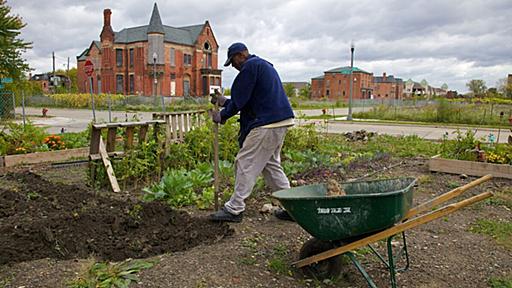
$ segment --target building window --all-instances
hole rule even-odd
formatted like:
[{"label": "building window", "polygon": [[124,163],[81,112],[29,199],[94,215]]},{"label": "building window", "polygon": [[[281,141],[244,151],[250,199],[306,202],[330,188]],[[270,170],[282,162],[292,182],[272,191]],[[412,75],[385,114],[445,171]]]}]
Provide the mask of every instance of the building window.
[{"label": "building window", "polygon": [[116,93],[118,93],[123,94],[124,92],[123,85],[124,87],[124,82],[123,75],[117,75],[116,78]]},{"label": "building window", "polygon": [[330,94],[330,90],[326,90],[326,95],[329,96]]},{"label": "building window", "polygon": [[171,66],[175,66],[175,48],[170,48],[170,64]]},{"label": "building window", "polygon": [[345,96],[345,91],[343,91],[343,96]]},{"label": "building window", "polygon": [[177,79],[176,78],[176,74],[175,73],[171,73],[170,75],[170,79],[173,80]]},{"label": "building window", "polygon": [[131,48],[129,50],[129,63],[130,67],[133,67],[134,63],[134,50],[135,49]]},{"label": "building window", "polygon": [[116,49],[116,61],[117,67],[121,67],[123,64],[123,56],[122,54],[123,50],[121,49]]},{"label": "building window", "polygon": [[184,64],[187,65],[191,65],[192,63],[192,56],[189,54],[184,54]]},{"label": "building window", "polygon": [[130,94],[134,94],[134,75],[132,74],[130,75],[129,76],[129,90]]}]

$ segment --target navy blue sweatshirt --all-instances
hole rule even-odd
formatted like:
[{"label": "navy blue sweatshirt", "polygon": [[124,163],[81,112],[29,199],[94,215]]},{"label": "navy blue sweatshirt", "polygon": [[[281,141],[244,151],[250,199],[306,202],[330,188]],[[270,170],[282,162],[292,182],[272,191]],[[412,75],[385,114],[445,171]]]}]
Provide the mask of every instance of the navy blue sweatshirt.
[{"label": "navy blue sweatshirt", "polygon": [[240,125],[239,144],[241,148],[246,137],[253,128],[277,122],[294,117],[293,111],[291,107],[278,74],[271,63],[254,55],[250,55],[248,59],[244,62],[239,73],[234,80],[231,90],[231,98],[224,103],[224,109],[220,112],[222,120],[224,121],[240,112]]}]

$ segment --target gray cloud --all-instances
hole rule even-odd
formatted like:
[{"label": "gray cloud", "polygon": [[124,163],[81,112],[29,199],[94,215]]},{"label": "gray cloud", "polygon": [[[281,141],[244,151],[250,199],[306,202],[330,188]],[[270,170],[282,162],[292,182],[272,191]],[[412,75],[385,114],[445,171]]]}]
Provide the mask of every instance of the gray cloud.
[{"label": "gray cloud", "polygon": [[[431,84],[439,86],[446,82],[453,90],[466,91],[465,83],[472,79],[484,79],[490,87],[512,71],[512,27],[509,23],[512,18],[512,4],[509,0],[471,1],[428,0],[408,1],[329,1],[325,0],[309,1],[304,0],[282,1],[265,0],[248,3],[232,0],[220,0],[207,2],[198,0],[182,1],[160,1],[159,8],[163,23],[172,26],[181,26],[201,23],[209,19],[220,46],[220,63],[224,60],[227,46],[234,41],[244,41],[252,52],[266,58],[275,65],[284,81],[307,81],[328,69],[350,64],[349,44],[354,41],[356,49],[355,66],[379,74],[386,72],[405,79],[411,78],[418,81],[425,79]],[[25,55],[32,67],[38,72],[51,70],[51,52],[55,50],[60,67],[69,55],[75,64],[77,56],[94,40],[98,41],[103,19],[102,12],[104,8],[112,8],[112,23],[114,30],[148,24],[153,2],[132,0],[118,1],[55,0],[50,4],[34,0],[7,0],[13,11],[23,17],[28,26],[22,32],[22,38],[33,43],[34,48]],[[231,67],[223,71],[224,85],[230,85],[236,73]]]}]

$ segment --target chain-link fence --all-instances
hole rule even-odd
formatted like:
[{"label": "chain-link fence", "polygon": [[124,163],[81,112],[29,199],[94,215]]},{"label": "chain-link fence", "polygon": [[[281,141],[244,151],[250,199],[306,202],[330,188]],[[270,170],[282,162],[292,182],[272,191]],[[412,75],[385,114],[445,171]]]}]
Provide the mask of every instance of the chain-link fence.
[{"label": "chain-link fence", "polygon": [[1,120],[5,120],[14,119],[15,117],[15,100],[14,93],[13,93],[9,91],[0,91],[0,118]]}]

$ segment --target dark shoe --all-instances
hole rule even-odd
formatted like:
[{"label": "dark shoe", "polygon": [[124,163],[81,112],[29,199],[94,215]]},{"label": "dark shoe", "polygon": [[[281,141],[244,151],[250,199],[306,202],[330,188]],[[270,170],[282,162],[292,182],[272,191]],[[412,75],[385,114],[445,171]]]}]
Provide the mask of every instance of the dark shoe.
[{"label": "dark shoe", "polygon": [[279,209],[275,211],[274,214],[278,219],[282,220],[295,222],[295,221],[289,214],[286,210],[282,209]]},{"label": "dark shoe", "polygon": [[243,217],[243,212],[237,215],[228,212],[224,207],[212,214],[210,214],[208,219],[211,221],[218,222],[236,222],[238,223],[242,221]]}]

